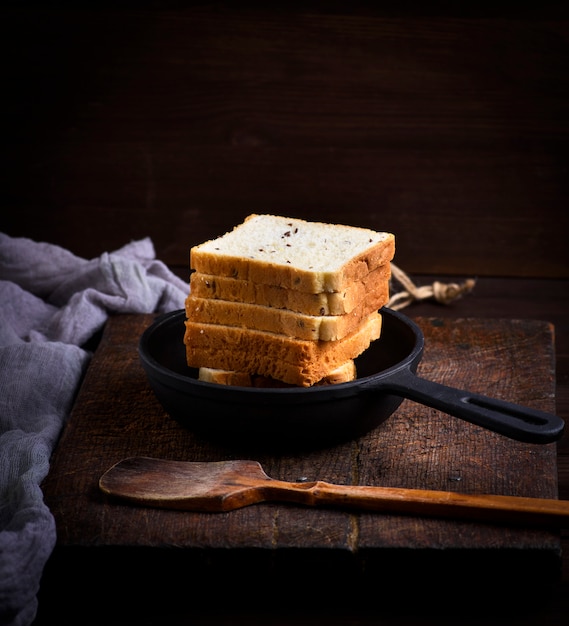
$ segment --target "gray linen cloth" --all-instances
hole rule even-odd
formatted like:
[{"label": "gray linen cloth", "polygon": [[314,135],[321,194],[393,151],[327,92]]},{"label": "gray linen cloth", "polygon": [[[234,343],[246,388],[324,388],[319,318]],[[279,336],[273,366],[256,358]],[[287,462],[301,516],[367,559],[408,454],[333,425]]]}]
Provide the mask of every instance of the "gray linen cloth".
[{"label": "gray linen cloth", "polygon": [[156,259],[152,241],[148,238],[133,242],[116,251],[91,260],[80,258],[60,247],[23,238],[13,238],[0,232],[0,625],[23,626],[33,623],[38,607],[37,594],[43,569],[55,545],[56,531],[53,517],[43,500],[40,484],[47,474],[51,455],[71,408],[91,355],[84,345],[104,324],[110,314],[129,313],[162,313],[182,308],[188,289],[187,284]]}]

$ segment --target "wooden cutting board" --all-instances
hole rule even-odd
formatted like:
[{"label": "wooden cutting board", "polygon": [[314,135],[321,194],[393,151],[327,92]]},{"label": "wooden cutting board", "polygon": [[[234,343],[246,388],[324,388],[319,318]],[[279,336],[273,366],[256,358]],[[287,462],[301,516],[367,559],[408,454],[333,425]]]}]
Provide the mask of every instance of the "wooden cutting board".
[{"label": "wooden cutting board", "polygon": [[[560,542],[558,532],[406,516],[366,514],[264,503],[228,513],[209,514],[147,509],[107,501],[97,488],[100,475],[113,464],[126,457],[140,455],[181,460],[211,461],[251,457],[241,451],[206,441],[183,429],[163,411],[149,386],[138,359],[137,346],[140,335],[154,319],[151,315],[114,316],[109,320],[56,451],[42,488],[57,525],[57,546],[52,561],[67,573],[92,571],[93,563],[104,564],[108,578],[119,564],[120,579],[164,581],[175,563],[193,572],[198,567],[201,580],[232,587],[243,581],[244,565],[256,570],[255,585],[287,581],[298,589],[313,588],[315,579],[329,586],[348,581],[414,583],[432,581],[433,566],[437,566],[437,585],[451,584],[484,568],[485,586],[492,579],[544,581],[556,578],[560,561]],[[334,483],[376,485],[557,498],[556,446],[518,443],[406,399],[390,419],[359,440],[301,455],[255,456],[272,478],[294,481],[319,479]],[[418,374],[432,380],[552,412],[555,408],[553,328],[545,322],[523,320],[461,319],[415,319],[425,333],[426,349]]]}]

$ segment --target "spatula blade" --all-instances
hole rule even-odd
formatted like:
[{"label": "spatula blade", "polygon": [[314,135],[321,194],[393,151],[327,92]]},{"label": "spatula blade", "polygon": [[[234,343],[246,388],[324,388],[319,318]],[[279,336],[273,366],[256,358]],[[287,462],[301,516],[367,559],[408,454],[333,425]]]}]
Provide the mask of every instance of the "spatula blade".
[{"label": "spatula blade", "polygon": [[131,457],[118,462],[103,474],[99,482],[100,489],[107,495],[141,505],[184,510],[219,512],[232,510],[262,501],[259,485],[270,480],[258,462],[247,460],[236,460],[213,462],[198,462],[176,461],[144,457]]}]

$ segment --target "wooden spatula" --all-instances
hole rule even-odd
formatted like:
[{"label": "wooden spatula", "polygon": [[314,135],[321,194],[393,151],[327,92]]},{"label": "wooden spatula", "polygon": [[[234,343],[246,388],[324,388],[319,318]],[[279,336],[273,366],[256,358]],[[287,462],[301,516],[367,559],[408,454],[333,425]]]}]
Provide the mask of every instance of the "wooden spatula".
[{"label": "wooden spatula", "polygon": [[543,525],[551,527],[563,527],[569,525],[569,501],[498,495],[472,495],[441,491],[367,486],[337,485],[321,481],[309,482],[287,482],[270,478],[257,461],[239,460],[215,462],[185,462],[143,457],[133,457],[121,461],[105,472],[99,482],[100,489],[106,494],[140,505],[203,512],[225,512],[261,502],[284,502],[313,506],[324,506],[357,509],[363,511],[374,511],[467,519],[489,522],[503,522],[527,525]]}]

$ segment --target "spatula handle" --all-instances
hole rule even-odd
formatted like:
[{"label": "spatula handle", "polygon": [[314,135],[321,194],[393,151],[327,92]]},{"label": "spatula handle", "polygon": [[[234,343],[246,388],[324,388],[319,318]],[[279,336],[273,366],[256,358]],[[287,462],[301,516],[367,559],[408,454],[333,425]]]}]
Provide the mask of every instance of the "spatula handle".
[{"label": "spatula handle", "polygon": [[272,480],[274,484],[267,488],[275,491],[271,494],[267,493],[268,499],[286,500],[313,506],[328,506],[380,512],[412,514],[492,522],[549,526],[553,528],[569,526],[569,501],[500,495],[473,495],[451,492],[429,490],[363,486],[348,486],[331,484],[321,481],[310,483],[285,483]]}]

